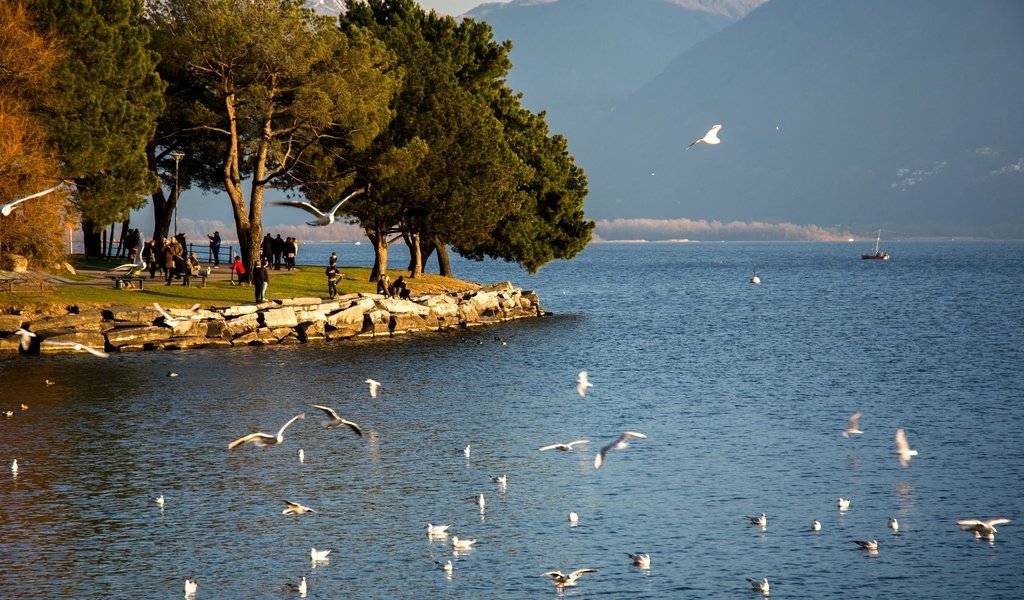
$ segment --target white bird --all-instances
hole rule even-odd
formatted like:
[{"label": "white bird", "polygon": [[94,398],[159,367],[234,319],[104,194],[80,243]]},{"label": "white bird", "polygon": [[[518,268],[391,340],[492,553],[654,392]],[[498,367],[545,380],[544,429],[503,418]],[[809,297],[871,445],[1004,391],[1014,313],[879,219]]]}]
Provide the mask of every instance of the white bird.
[{"label": "white bird", "polygon": [[316,513],[317,511],[311,508],[295,502],[285,500],[287,507],[282,512],[282,514],[289,515],[294,514],[301,515],[310,512]]},{"label": "white bird", "polygon": [[858,429],[859,423],[862,413],[859,411],[850,416],[848,427],[842,431],[842,437],[847,438],[853,435],[859,435],[864,433]]},{"label": "white bird", "polygon": [[578,523],[579,519],[579,515],[574,511],[570,511],[568,514],[568,520],[571,524],[575,524]]},{"label": "white bird", "polygon": [[715,124],[711,128],[704,136],[696,139],[687,147],[687,150],[698,143],[705,143],[711,145],[716,145],[721,142],[717,136],[718,132],[723,126],[719,124]]},{"label": "white bird", "polygon": [[594,463],[595,469],[600,468],[604,461],[607,453],[612,450],[621,450],[628,447],[630,438],[642,439],[646,439],[647,435],[637,432],[626,431],[622,434],[619,439],[603,448],[595,457]]},{"label": "white bird", "polygon": [[331,550],[318,550],[314,547],[312,547],[310,553],[311,562],[315,563],[320,562],[325,562],[329,560],[328,556],[331,552]]},{"label": "white bird", "polygon": [[646,553],[627,553],[627,556],[632,560],[632,564],[642,569],[650,569],[650,555]]},{"label": "white bird", "polygon": [[762,528],[766,528],[767,524],[767,520],[766,513],[762,512],[760,515],[753,517],[747,517],[751,524],[757,525]]},{"label": "white bird", "polygon": [[463,449],[463,453],[468,459],[471,455],[471,444],[467,444]]},{"label": "white bird", "polygon": [[984,535],[990,540],[994,540],[995,533],[997,533],[996,525],[999,525],[1011,522],[1008,518],[993,518],[984,521],[977,519],[963,519],[955,522],[964,531],[973,531],[976,538],[980,538]]},{"label": "white bird", "polygon": [[822,527],[820,521],[816,520],[813,520],[811,526],[811,530],[814,531],[820,531]]},{"label": "white bird", "polygon": [[11,464],[10,469],[12,473],[16,475],[19,471],[19,467],[17,459],[14,459]]},{"label": "white bird", "polygon": [[302,598],[306,597],[307,593],[307,586],[306,577],[302,576],[298,584],[290,583],[285,584],[284,588],[289,591],[294,593],[298,593]]},{"label": "white bird", "polygon": [[467,498],[467,501],[476,503],[481,509],[485,509],[486,501],[483,493],[481,493],[477,496]]},{"label": "white bird", "polygon": [[65,186],[64,181],[59,184],[46,190],[32,194],[3,205],[0,205],[0,214],[4,217],[9,217],[15,206],[25,201],[46,195]]},{"label": "white bird", "polygon": [[299,584],[297,590],[301,597],[305,597],[307,594],[307,580],[305,576],[302,576]]},{"label": "white bird", "polygon": [[491,476],[492,482],[497,483],[503,487],[507,485],[507,476],[503,474],[496,476]]},{"label": "white bird", "polygon": [[597,572],[597,569],[587,568],[582,568],[565,575],[559,571],[549,571],[542,574],[552,578],[556,587],[560,588],[568,586],[573,586],[577,585],[577,579],[586,573]]},{"label": "white bird", "polygon": [[562,451],[571,451],[573,448],[573,446],[581,444],[588,443],[588,440],[581,439],[566,443],[558,443],[545,446],[538,449],[540,451],[546,451],[555,449]]},{"label": "white bird", "polygon": [[895,435],[896,453],[898,454],[901,465],[905,467],[910,467],[911,457],[918,455],[918,451],[910,449],[904,429],[898,428]]},{"label": "white bird", "polygon": [[850,505],[850,499],[840,498],[837,501],[837,506],[840,511],[845,511],[849,509]]},{"label": "white bird", "polygon": [[300,463],[304,463],[305,454],[304,453],[304,449],[299,448],[301,449],[298,450],[298,455]]},{"label": "white bird", "polygon": [[888,522],[888,528],[892,529],[894,533],[898,532],[899,528],[899,523],[895,517],[889,517]]},{"label": "white bird", "polygon": [[195,596],[198,588],[198,584],[196,580],[186,579],[184,583],[184,593],[187,598]]},{"label": "white bird", "polygon": [[159,506],[161,510],[164,508],[165,504],[165,499],[163,495],[161,494],[154,499],[155,503]]},{"label": "white bird", "polygon": [[452,536],[451,539],[453,550],[458,551],[464,551],[471,550],[473,545],[478,541],[475,539],[461,539],[456,536]]},{"label": "white bird", "polygon": [[158,311],[164,319],[163,323],[169,327],[173,327],[182,321],[189,320],[199,320],[200,316],[196,312],[201,306],[200,302],[187,309],[190,314],[186,317],[174,317],[158,303],[154,302],[154,309]]},{"label": "white bird", "polygon": [[363,193],[364,190],[360,189],[353,192],[338,202],[326,213],[317,208],[310,203],[305,201],[283,201],[273,202],[277,205],[290,206],[302,209],[317,217],[315,220],[307,222],[307,225],[314,226],[327,226],[333,224],[337,217],[337,212],[340,207],[351,198]]},{"label": "white bird", "polygon": [[372,399],[376,399],[377,397],[378,390],[381,386],[380,382],[373,379],[367,379],[363,382],[369,385],[369,392]]},{"label": "white bird", "polygon": [[28,351],[31,345],[31,338],[37,337],[35,333],[29,331],[22,328],[17,328],[14,333],[20,336],[20,346],[23,351]]},{"label": "white bird", "polygon": [[453,571],[453,564],[450,559],[442,563],[435,561],[435,565],[439,568],[443,570],[450,576]]},{"label": "white bird", "polygon": [[305,414],[303,413],[293,417],[281,427],[279,431],[274,435],[258,432],[247,435],[232,441],[228,446],[229,450],[245,443],[253,443],[254,445],[266,448],[267,447],[281,444],[284,439],[284,432],[296,419],[305,419]]},{"label": "white bird", "polygon": [[761,593],[766,596],[770,594],[770,586],[767,578],[763,578],[762,580],[757,580],[750,578],[745,578],[750,584],[753,591],[757,591]]},{"label": "white bird", "polygon": [[430,523],[427,523],[427,528],[428,536],[433,537],[444,537],[448,536],[447,531],[451,525],[434,525]]},{"label": "white bird", "polygon": [[40,344],[50,346],[63,346],[72,348],[78,351],[85,351],[101,358],[108,358],[108,353],[95,349],[89,346],[77,342],[54,340],[45,340]]},{"label": "white bird", "polygon": [[879,544],[877,540],[854,540],[854,543],[858,544],[862,548],[871,552],[878,552]]},{"label": "white bird", "polygon": [[587,388],[593,387],[593,384],[589,381],[588,372],[586,371],[580,371],[576,382],[577,384],[577,392],[581,397],[585,397]]},{"label": "white bird", "polygon": [[332,429],[342,427],[342,426],[347,427],[360,436],[364,435],[359,425],[355,423],[342,418],[334,409],[326,406],[318,405],[310,405],[325,412],[332,420],[324,423],[327,429]]}]

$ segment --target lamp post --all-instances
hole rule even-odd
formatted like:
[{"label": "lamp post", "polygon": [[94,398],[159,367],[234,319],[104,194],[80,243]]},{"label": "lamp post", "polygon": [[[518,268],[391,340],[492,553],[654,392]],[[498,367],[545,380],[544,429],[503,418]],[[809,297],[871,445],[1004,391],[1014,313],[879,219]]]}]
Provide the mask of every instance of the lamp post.
[{"label": "lamp post", "polygon": [[179,179],[178,175],[180,160],[186,155],[182,152],[176,151],[171,153],[172,158],[175,160],[175,172],[174,195],[174,235],[177,236],[178,232],[177,213],[178,215],[178,201],[180,196],[179,185]]}]

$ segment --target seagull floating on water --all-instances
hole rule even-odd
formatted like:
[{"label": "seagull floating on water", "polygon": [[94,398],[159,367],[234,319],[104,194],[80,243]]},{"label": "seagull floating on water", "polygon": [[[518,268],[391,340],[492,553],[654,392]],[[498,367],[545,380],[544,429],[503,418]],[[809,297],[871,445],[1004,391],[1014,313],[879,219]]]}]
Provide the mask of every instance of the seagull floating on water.
[{"label": "seagull floating on water", "polygon": [[448,536],[447,531],[451,525],[434,525],[430,523],[427,523],[427,528],[428,536],[433,537],[444,537]]},{"label": "seagull floating on water", "polygon": [[198,584],[196,580],[190,579],[186,579],[184,583],[184,593],[187,598],[195,596],[198,588]]},{"label": "seagull floating on water", "polygon": [[464,551],[471,550],[473,545],[478,541],[475,539],[461,539],[456,536],[452,536],[451,539],[453,550],[458,551]]},{"label": "seagull floating on water", "polygon": [[538,449],[539,451],[558,450],[567,452],[572,450],[573,446],[581,444],[588,443],[588,440],[581,439],[566,443],[558,443],[545,446]]},{"label": "seagull floating on water", "polygon": [[310,512],[316,513],[317,511],[311,508],[292,501],[285,500],[287,507],[282,512],[282,514],[289,515],[294,514],[301,515]]},{"label": "seagull floating on water", "polygon": [[17,459],[14,459],[11,464],[10,467],[11,472],[16,475],[19,471],[19,467]]},{"label": "seagull floating on water", "polygon": [[590,573],[597,572],[597,569],[587,568],[582,568],[565,575],[559,571],[549,571],[542,574],[552,578],[555,586],[559,588],[577,585],[577,579],[586,573]]},{"label": "seagull floating on water", "polygon": [[593,387],[593,383],[589,382],[588,371],[580,371],[578,375],[577,382],[577,392],[581,397],[585,397],[587,388]]},{"label": "seagull floating on water", "polygon": [[579,519],[579,515],[574,511],[570,511],[568,514],[568,520],[571,524],[575,524],[578,523]]},{"label": "seagull floating on water", "polygon": [[878,552],[879,544],[877,540],[854,540],[854,542],[862,548],[871,552]]},{"label": "seagull floating on water", "polygon": [[760,515],[753,517],[747,517],[751,524],[757,525],[763,529],[767,527],[767,520],[766,513],[762,512]]},{"label": "seagull floating on water", "polygon": [[296,419],[305,419],[305,414],[303,413],[293,417],[281,427],[279,431],[274,435],[258,432],[247,435],[232,441],[228,446],[229,450],[245,443],[253,443],[254,445],[266,448],[267,447],[281,444],[284,439],[284,432]]},{"label": "seagull floating on water", "polygon": [[316,405],[310,405],[325,412],[332,420],[324,423],[327,429],[333,429],[341,427],[347,427],[360,436],[364,435],[359,425],[355,423],[342,418],[334,409],[326,406]]},{"label": "seagull floating on water", "polygon": [[449,559],[442,563],[439,561],[435,561],[435,565],[440,569],[446,572],[446,574],[450,576],[453,571],[453,562]]},{"label": "seagull floating on water", "polygon": [[811,530],[814,531],[820,531],[822,527],[820,521],[816,520],[813,520],[811,526]]},{"label": "seagull floating on water", "polygon": [[275,205],[290,206],[303,209],[316,217],[314,221],[309,221],[305,224],[312,226],[327,226],[333,224],[337,217],[337,212],[340,207],[350,199],[364,192],[365,191],[361,189],[353,192],[341,200],[325,213],[308,202],[304,201],[280,201],[274,202]]},{"label": "seagull floating on water", "polygon": [[911,457],[918,455],[918,451],[910,449],[904,429],[898,428],[895,435],[896,453],[898,454],[901,465],[905,467],[909,467],[911,462]]},{"label": "seagull floating on water", "polygon": [[502,486],[507,485],[507,476],[503,474],[502,475],[492,476],[491,477],[492,482],[497,483]]},{"label": "seagull floating on water", "polygon": [[165,505],[165,499],[163,495],[161,494],[154,499],[155,503],[159,506],[162,511]]},{"label": "seagull floating on water", "polygon": [[605,460],[607,453],[612,450],[621,450],[628,447],[630,438],[643,439],[648,438],[645,434],[637,432],[626,431],[621,435],[619,439],[603,448],[595,457],[594,463],[595,469],[599,469]]},{"label": "seagull floating on water", "polygon": [[289,591],[294,593],[298,593],[302,598],[306,597],[307,593],[307,584],[306,577],[302,576],[298,584],[290,583],[285,584],[285,589]]},{"label": "seagull floating on water", "polygon": [[20,346],[23,351],[27,351],[30,349],[32,337],[33,338],[37,337],[35,333],[29,331],[22,328],[17,328],[14,333],[20,336]]},{"label": "seagull floating on water", "polygon": [[716,145],[720,143],[720,140],[717,136],[718,132],[723,126],[719,124],[715,124],[711,128],[704,136],[696,139],[686,148],[688,149],[699,143],[703,143],[711,145]]},{"label": "seagull floating on water", "polygon": [[314,547],[312,547],[310,553],[311,562],[315,563],[320,562],[325,562],[329,561],[328,555],[331,553],[331,549],[325,550],[318,550]]},{"label": "seagull floating on water", "polygon": [[888,522],[888,526],[894,533],[898,532],[899,528],[899,523],[895,517],[889,517]]},{"label": "seagull floating on water", "polygon": [[850,499],[840,498],[837,501],[837,506],[840,511],[845,511],[849,509],[850,505]]},{"label": "seagull floating on water", "polygon": [[973,531],[976,538],[986,537],[992,542],[997,532],[996,525],[999,525],[1011,522],[1008,518],[993,518],[982,521],[978,519],[963,519],[955,522],[964,531]]},{"label": "seagull floating on water", "polygon": [[300,463],[304,463],[305,456],[304,451],[301,447],[298,451],[298,455]]},{"label": "seagull floating on water", "polygon": [[848,427],[842,431],[842,437],[847,438],[853,435],[860,435],[864,432],[858,429],[859,423],[862,413],[859,411],[850,416]]},{"label": "seagull floating on water", "polygon": [[40,345],[70,347],[77,351],[84,351],[101,358],[108,358],[108,353],[101,351],[84,344],[70,341],[52,340],[44,340]]},{"label": "seagull floating on water", "polygon": [[764,578],[760,580],[749,578],[745,578],[751,585],[753,591],[757,591],[761,593],[766,596],[770,594],[770,587],[768,579]]},{"label": "seagull floating on water", "polygon": [[471,455],[471,444],[467,444],[463,449],[463,453],[468,459]]},{"label": "seagull floating on water", "polygon": [[627,553],[627,555],[631,560],[633,565],[638,567],[642,569],[650,569],[650,555],[646,553]]}]

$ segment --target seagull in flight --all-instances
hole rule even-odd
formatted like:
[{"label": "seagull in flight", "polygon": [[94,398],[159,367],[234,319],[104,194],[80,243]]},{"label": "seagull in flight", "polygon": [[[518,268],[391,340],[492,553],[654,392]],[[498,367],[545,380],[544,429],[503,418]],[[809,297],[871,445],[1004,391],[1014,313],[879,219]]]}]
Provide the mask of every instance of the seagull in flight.
[{"label": "seagull in flight", "polygon": [[568,443],[558,443],[545,446],[538,449],[540,451],[557,450],[569,452],[573,450],[573,446],[581,444],[588,443],[588,440],[579,439]]},{"label": "seagull in flight", "polygon": [[[164,318],[164,324],[173,328],[177,323],[187,319],[179,317],[174,317],[167,312],[159,303],[154,302],[154,309],[158,311]],[[201,303],[197,303],[188,309],[191,314],[189,315],[188,320],[198,320],[200,317],[194,313],[201,307]]]},{"label": "seagull in flight", "polygon": [[753,591],[757,591],[761,593],[766,596],[770,594],[770,586],[767,578],[763,578],[762,580],[758,580],[750,578],[745,578],[750,584]]},{"label": "seagull in flight", "polygon": [[299,504],[300,503],[285,500],[287,507],[281,513],[287,515],[294,514],[301,515],[310,512],[316,513],[317,511],[309,507]]},{"label": "seagull in flight", "polygon": [[13,209],[19,204],[25,201],[46,195],[65,186],[65,182],[62,182],[57,185],[46,190],[29,195],[6,204],[0,205],[0,215],[7,218],[11,214]]},{"label": "seagull in flight", "polygon": [[581,397],[585,397],[587,388],[593,387],[593,384],[589,380],[587,371],[580,371],[578,375],[577,382],[577,391]]},{"label": "seagull in flight", "polygon": [[258,432],[247,435],[232,441],[228,446],[229,450],[246,443],[253,443],[254,445],[266,448],[267,447],[281,444],[284,439],[284,432],[296,419],[305,419],[305,414],[303,413],[293,417],[281,427],[279,431],[274,435]]},{"label": "seagull in flight", "polygon": [[381,386],[380,382],[373,379],[368,378],[363,382],[369,385],[369,392],[372,399],[376,399],[377,397],[378,390]]},{"label": "seagull in flight", "polygon": [[963,519],[955,522],[964,531],[973,531],[976,538],[980,538],[984,535],[990,540],[994,540],[994,536],[997,531],[996,526],[1010,522],[1010,519],[1004,518],[994,518],[983,521],[978,519]]},{"label": "seagull in flight", "polygon": [[686,148],[687,150],[698,143],[705,143],[711,145],[716,145],[720,143],[717,133],[723,126],[719,124],[714,124],[711,128],[704,136],[696,139]]},{"label": "seagull in flight", "polygon": [[78,351],[85,351],[90,353],[95,356],[102,358],[107,358],[109,354],[86,345],[77,342],[56,340],[45,340],[40,344],[51,346],[63,346],[71,348]]},{"label": "seagull in flight", "polygon": [[859,420],[863,414],[859,411],[850,416],[848,427],[841,433],[844,438],[849,438],[850,436],[863,434],[863,431],[859,430]]},{"label": "seagull in flight", "polygon": [[606,454],[612,450],[621,450],[628,447],[630,438],[645,439],[648,437],[643,433],[627,431],[622,434],[619,439],[603,448],[595,457],[594,463],[595,469],[599,469],[605,460]]},{"label": "seagull in flight", "polygon": [[896,430],[895,439],[897,453],[902,466],[909,467],[911,462],[911,457],[919,455],[917,450],[910,449],[903,427]]},{"label": "seagull in flight", "polygon": [[20,336],[20,345],[23,351],[28,351],[31,345],[31,339],[38,336],[34,333],[30,331],[21,328],[17,328],[14,333]]},{"label": "seagull in flight", "polygon": [[338,414],[333,408],[319,405],[310,405],[325,412],[332,420],[325,423],[325,427],[328,429],[334,429],[344,426],[350,429],[359,436],[363,435],[362,431],[359,425],[355,423],[342,418]]},{"label": "seagull in flight", "polygon": [[560,571],[549,571],[542,574],[552,578],[556,587],[561,588],[568,586],[573,586],[577,585],[577,579],[586,573],[597,572],[597,569],[587,568],[582,568],[565,575]]},{"label": "seagull in flight", "polygon": [[274,202],[276,205],[289,206],[300,208],[316,216],[315,220],[306,222],[309,226],[328,226],[335,222],[337,212],[342,205],[350,199],[362,193],[365,191],[361,189],[353,192],[338,202],[326,213],[323,212],[308,202],[304,201],[282,201]]}]

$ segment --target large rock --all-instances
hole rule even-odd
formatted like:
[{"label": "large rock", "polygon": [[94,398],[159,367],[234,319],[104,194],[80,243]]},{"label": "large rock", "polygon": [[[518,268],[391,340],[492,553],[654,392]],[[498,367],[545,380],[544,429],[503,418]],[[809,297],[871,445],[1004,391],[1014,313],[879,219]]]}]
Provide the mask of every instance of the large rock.
[{"label": "large rock", "polygon": [[315,340],[322,340],[326,338],[326,320],[320,321],[309,321],[300,323],[297,329],[299,340],[303,342],[309,342]]},{"label": "large rock", "polygon": [[8,314],[0,314],[0,332],[12,332],[19,328],[22,328],[26,322],[25,318],[20,315]]},{"label": "large rock", "polygon": [[150,344],[154,342],[166,340],[170,338],[172,334],[171,330],[164,327],[150,326],[138,326],[134,327],[119,327],[106,331],[106,340],[109,345],[118,348],[125,346]]},{"label": "large rock", "polygon": [[253,312],[231,319],[225,321],[225,329],[231,337],[236,337],[242,334],[254,331],[260,326],[258,313]]},{"label": "large rock", "polygon": [[105,321],[115,321],[115,326],[140,325],[152,325],[160,315],[156,311],[131,307],[113,307],[102,311],[103,316]]},{"label": "large rock", "polygon": [[294,309],[290,307],[282,307],[284,308],[266,310],[260,313],[260,320],[262,325],[271,329],[276,328],[287,327],[292,328],[298,325],[299,322]]},{"label": "large rock", "polygon": [[16,254],[4,254],[0,259],[0,268],[17,273],[26,273],[28,270],[29,263],[28,259],[24,256]]}]

